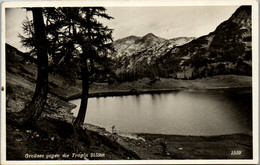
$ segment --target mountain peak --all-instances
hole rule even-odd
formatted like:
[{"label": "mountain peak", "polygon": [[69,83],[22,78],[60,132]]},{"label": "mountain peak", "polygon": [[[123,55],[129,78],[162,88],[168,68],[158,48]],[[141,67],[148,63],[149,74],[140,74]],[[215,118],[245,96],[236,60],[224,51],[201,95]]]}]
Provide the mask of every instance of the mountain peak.
[{"label": "mountain peak", "polygon": [[144,36],[143,37],[143,38],[152,37],[156,37],[157,38],[157,36],[156,36],[152,33],[149,33]]},{"label": "mountain peak", "polygon": [[138,42],[141,42],[139,41],[143,42],[147,42],[148,40],[148,42],[155,41],[157,43],[163,42],[167,39],[162,38],[157,36],[152,33],[149,33],[147,34],[141,38]]}]

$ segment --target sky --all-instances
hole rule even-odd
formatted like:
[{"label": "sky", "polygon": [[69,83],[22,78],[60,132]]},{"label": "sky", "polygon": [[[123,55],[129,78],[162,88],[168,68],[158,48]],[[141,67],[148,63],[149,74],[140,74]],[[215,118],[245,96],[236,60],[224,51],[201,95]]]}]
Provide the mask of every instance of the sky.
[{"label": "sky", "polygon": [[[114,29],[113,34],[114,41],[115,40],[126,37],[132,35],[139,36],[143,36],[148,33],[152,33],[159,37],[169,39],[177,37],[199,37],[207,34],[215,30],[218,25],[229,18],[235,11],[239,6],[170,6],[164,7],[107,7],[107,14],[115,18],[111,20],[100,20],[103,24],[108,26],[110,28]],[[10,44],[18,49],[22,51],[29,51],[22,47],[19,41],[18,34],[23,34],[22,27],[22,23],[26,17],[32,18],[32,14],[24,9],[16,8],[8,8],[6,11],[6,42]]]}]

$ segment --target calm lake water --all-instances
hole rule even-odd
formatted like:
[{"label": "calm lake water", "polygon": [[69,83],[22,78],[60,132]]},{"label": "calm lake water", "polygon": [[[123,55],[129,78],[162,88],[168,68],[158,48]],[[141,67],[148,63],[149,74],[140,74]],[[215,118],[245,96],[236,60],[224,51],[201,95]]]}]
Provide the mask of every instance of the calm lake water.
[{"label": "calm lake water", "polygon": [[[90,97],[85,122],[103,127],[110,131],[112,126],[115,126],[116,131],[120,133],[153,133],[168,134],[191,135],[217,135],[237,133],[249,133],[252,129],[252,88],[248,89],[229,89],[207,90],[188,90],[165,93],[157,94],[144,94],[136,96],[124,96],[93,98]],[[72,112],[77,116],[80,100],[74,100],[70,102],[79,105]]]}]

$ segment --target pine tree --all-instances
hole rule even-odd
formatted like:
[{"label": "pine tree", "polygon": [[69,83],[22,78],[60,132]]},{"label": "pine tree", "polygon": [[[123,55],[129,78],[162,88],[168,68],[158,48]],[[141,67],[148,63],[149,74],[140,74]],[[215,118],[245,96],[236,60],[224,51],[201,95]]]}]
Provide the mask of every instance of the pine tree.
[{"label": "pine tree", "polygon": [[[109,59],[107,55],[107,51],[112,48],[112,30],[105,26],[97,20],[97,18],[108,19],[113,19],[105,13],[106,9],[102,7],[82,7],[78,8],[62,7],[60,8],[44,8],[43,11],[46,22],[45,23],[47,27],[41,28],[46,30],[41,34],[45,34],[45,39],[41,40],[48,46],[48,50],[44,50],[43,52],[48,52],[54,66],[61,67],[67,72],[69,71],[74,72],[79,68],[82,81],[82,91],[81,102],[79,112],[77,117],[73,124],[77,128],[83,124],[86,114],[89,95],[89,86],[97,74],[105,74],[109,72]],[[24,24],[24,29],[29,36],[27,37],[20,36],[24,45],[28,47],[36,48],[32,50],[38,50],[36,39],[36,30],[32,30],[32,22],[26,21]],[[42,20],[42,27],[44,24]]]},{"label": "pine tree", "polygon": [[[112,44],[109,42],[112,41],[112,30],[105,27],[100,23],[96,19],[96,17],[100,17],[108,19],[112,18],[105,13],[105,8],[100,7],[98,8],[82,8],[83,16],[84,14],[82,21],[82,25],[86,25],[84,31],[78,35],[79,43],[82,47],[82,53],[80,56],[81,65],[82,87],[82,91],[81,102],[78,115],[76,119],[73,124],[76,128],[80,127],[83,123],[85,118],[89,95],[89,86],[90,82],[89,81],[90,77],[97,73],[105,72],[106,66],[105,68],[107,54],[106,50],[111,48]],[[87,36],[83,38],[82,36]]]},{"label": "pine tree", "polygon": [[[54,42],[52,42],[53,48],[56,49],[60,47],[54,45],[62,45],[62,47],[70,42],[69,50],[67,46],[66,49],[70,52],[74,52],[76,53],[62,54],[62,59],[68,57],[73,63],[77,63],[80,69],[82,82],[82,89],[81,102],[78,115],[76,119],[73,124],[77,128],[83,124],[86,114],[87,107],[88,103],[89,93],[89,86],[96,74],[105,74],[109,71],[107,66],[109,65],[108,60],[107,51],[112,48],[112,30],[106,27],[101,23],[96,18],[113,19],[105,13],[106,9],[102,7],[92,7],[70,8],[65,8],[52,8],[46,9],[46,13],[47,23],[50,30],[49,30]],[[58,56],[53,54],[54,56]]]}]

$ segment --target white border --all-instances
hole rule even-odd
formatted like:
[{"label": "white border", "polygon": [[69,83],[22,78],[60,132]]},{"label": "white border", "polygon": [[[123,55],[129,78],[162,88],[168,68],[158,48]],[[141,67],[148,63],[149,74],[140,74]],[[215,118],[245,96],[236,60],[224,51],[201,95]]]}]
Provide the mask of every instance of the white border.
[{"label": "white border", "polygon": [[[1,115],[0,114],[1,118],[1,164],[3,163],[2,161],[6,160],[6,122],[6,109],[5,111],[6,106],[6,102],[5,91],[7,90],[2,91],[1,89]],[[5,10],[2,5],[1,8],[1,27],[1,88],[4,87],[4,89],[6,89],[6,85],[5,80],[6,80],[5,69],[6,71],[5,62],[5,27],[5,23],[2,23],[3,22],[5,22]]]},{"label": "white border", "polygon": [[253,118],[253,158],[257,160],[257,165],[259,162],[259,115],[259,15],[258,6],[259,4],[255,5],[252,5],[252,61],[253,66],[252,70],[253,86],[252,90],[253,92],[253,114],[252,112]]},{"label": "white border", "polygon": [[14,7],[52,7],[56,6],[69,7],[92,6],[117,7],[115,6],[126,7],[130,7],[137,6],[141,7],[150,6],[226,6],[247,5],[258,5],[258,1],[256,0],[90,0],[86,1],[82,0],[66,0],[54,1],[48,0],[50,1],[3,1],[2,4],[3,8]]},{"label": "white border", "polygon": [[259,159],[258,157],[259,153],[258,120],[258,108],[259,90],[258,86],[259,82],[259,68],[258,64],[259,60],[259,51],[258,47],[259,43],[259,36],[258,31],[259,27],[258,8],[258,0],[98,0],[100,1],[92,0],[86,1],[16,1],[2,2],[1,19],[2,19],[1,26],[1,40],[2,38],[1,47],[1,86],[6,87],[5,81],[6,77],[5,72],[6,69],[5,64],[5,8],[28,7],[50,7],[59,6],[68,7],[91,6],[95,6],[114,7],[118,6],[122,7],[145,6],[225,6],[248,5],[252,5],[252,52],[253,66],[252,70],[253,80],[253,160],[233,160],[229,159],[225,160],[160,160],[110,160],[102,161],[97,160],[93,161],[94,160],[83,161],[79,160],[75,161],[47,161],[49,160],[41,161],[6,161],[6,135],[5,128],[6,130],[5,109],[5,92],[1,91],[1,164],[258,164]]}]

